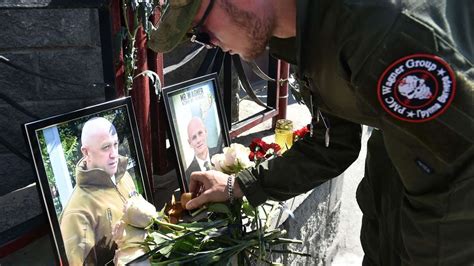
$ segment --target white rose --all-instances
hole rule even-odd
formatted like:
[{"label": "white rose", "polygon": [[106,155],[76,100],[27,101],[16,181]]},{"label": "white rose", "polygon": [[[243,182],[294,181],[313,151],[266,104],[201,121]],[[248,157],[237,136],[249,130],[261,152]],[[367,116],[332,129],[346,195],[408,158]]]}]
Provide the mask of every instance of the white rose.
[{"label": "white rose", "polygon": [[140,195],[136,195],[128,199],[124,207],[123,220],[130,225],[141,228],[145,228],[152,223],[153,218],[157,218],[158,216],[156,209],[152,204],[147,201]]},{"label": "white rose", "polygon": [[235,159],[234,157],[235,164],[241,169],[238,171],[254,166],[254,164],[249,158],[250,150],[251,149],[247,147],[237,143],[232,143],[231,146],[235,151]]},{"label": "white rose", "polygon": [[215,169],[218,171],[226,173],[226,170],[228,169],[222,169],[226,167],[224,165],[225,159],[225,155],[222,153],[218,154],[216,154],[212,156],[211,161]]},{"label": "white rose", "polygon": [[122,220],[119,220],[115,225],[112,232],[112,238],[115,242],[117,244],[118,248],[122,248],[134,246],[139,246],[139,243],[144,242],[147,234],[145,230],[131,226]]},{"label": "white rose", "polygon": [[216,170],[223,172],[227,174],[237,173],[242,170],[246,168],[254,166],[254,163],[248,158],[250,153],[250,149],[242,145],[237,143],[233,143],[228,147],[223,148],[223,154],[217,154],[213,156],[211,160]]},{"label": "white rose", "polygon": [[[117,266],[121,266],[125,265],[131,261],[146,253],[145,250],[139,247],[131,247],[127,248],[117,249],[115,252],[114,260],[114,264]],[[137,263],[129,264],[131,265],[146,266],[151,265],[149,260],[147,259],[148,260],[141,261]]]},{"label": "white rose", "polygon": [[234,144],[231,144],[230,147],[225,147],[223,150],[225,158],[224,165],[229,166],[231,167],[236,165],[236,161],[237,153],[236,155],[237,150]]}]

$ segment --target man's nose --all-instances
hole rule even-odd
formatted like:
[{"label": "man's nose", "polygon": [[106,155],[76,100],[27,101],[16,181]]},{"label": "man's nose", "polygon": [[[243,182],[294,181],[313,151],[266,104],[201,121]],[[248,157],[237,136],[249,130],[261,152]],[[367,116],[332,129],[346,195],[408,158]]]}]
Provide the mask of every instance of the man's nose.
[{"label": "man's nose", "polygon": [[111,158],[114,158],[118,156],[118,148],[116,148],[114,147],[111,151],[109,155]]}]

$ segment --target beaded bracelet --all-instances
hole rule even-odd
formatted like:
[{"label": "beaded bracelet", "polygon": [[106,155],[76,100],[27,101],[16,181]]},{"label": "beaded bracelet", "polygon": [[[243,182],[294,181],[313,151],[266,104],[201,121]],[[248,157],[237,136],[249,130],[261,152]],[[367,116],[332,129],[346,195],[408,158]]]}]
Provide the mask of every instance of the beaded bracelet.
[{"label": "beaded bracelet", "polygon": [[227,183],[227,191],[230,203],[233,203],[234,197],[233,191],[233,187],[234,175],[232,174],[228,176]]}]

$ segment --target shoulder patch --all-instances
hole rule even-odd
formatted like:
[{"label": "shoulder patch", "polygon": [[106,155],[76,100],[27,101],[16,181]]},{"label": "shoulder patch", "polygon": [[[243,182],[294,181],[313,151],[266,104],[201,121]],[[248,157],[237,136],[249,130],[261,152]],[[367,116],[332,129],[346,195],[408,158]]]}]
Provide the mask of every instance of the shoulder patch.
[{"label": "shoulder patch", "polygon": [[394,117],[400,120],[417,123],[431,120],[442,114],[449,106],[454,98],[456,87],[456,82],[453,70],[443,59],[434,55],[424,54],[413,54],[397,60],[388,67],[379,78],[377,87],[378,99],[384,110]]}]

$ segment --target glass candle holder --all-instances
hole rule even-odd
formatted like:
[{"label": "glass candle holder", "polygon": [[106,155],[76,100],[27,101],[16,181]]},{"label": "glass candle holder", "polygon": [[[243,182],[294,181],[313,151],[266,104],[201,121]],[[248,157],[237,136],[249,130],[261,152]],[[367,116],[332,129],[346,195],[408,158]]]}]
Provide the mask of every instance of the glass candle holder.
[{"label": "glass candle holder", "polygon": [[276,121],[275,132],[275,143],[276,143],[281,147],[281,151],[282,153],[291,147],[293,143],[293,123],[291,120],[285,119],[280,119]]}]

